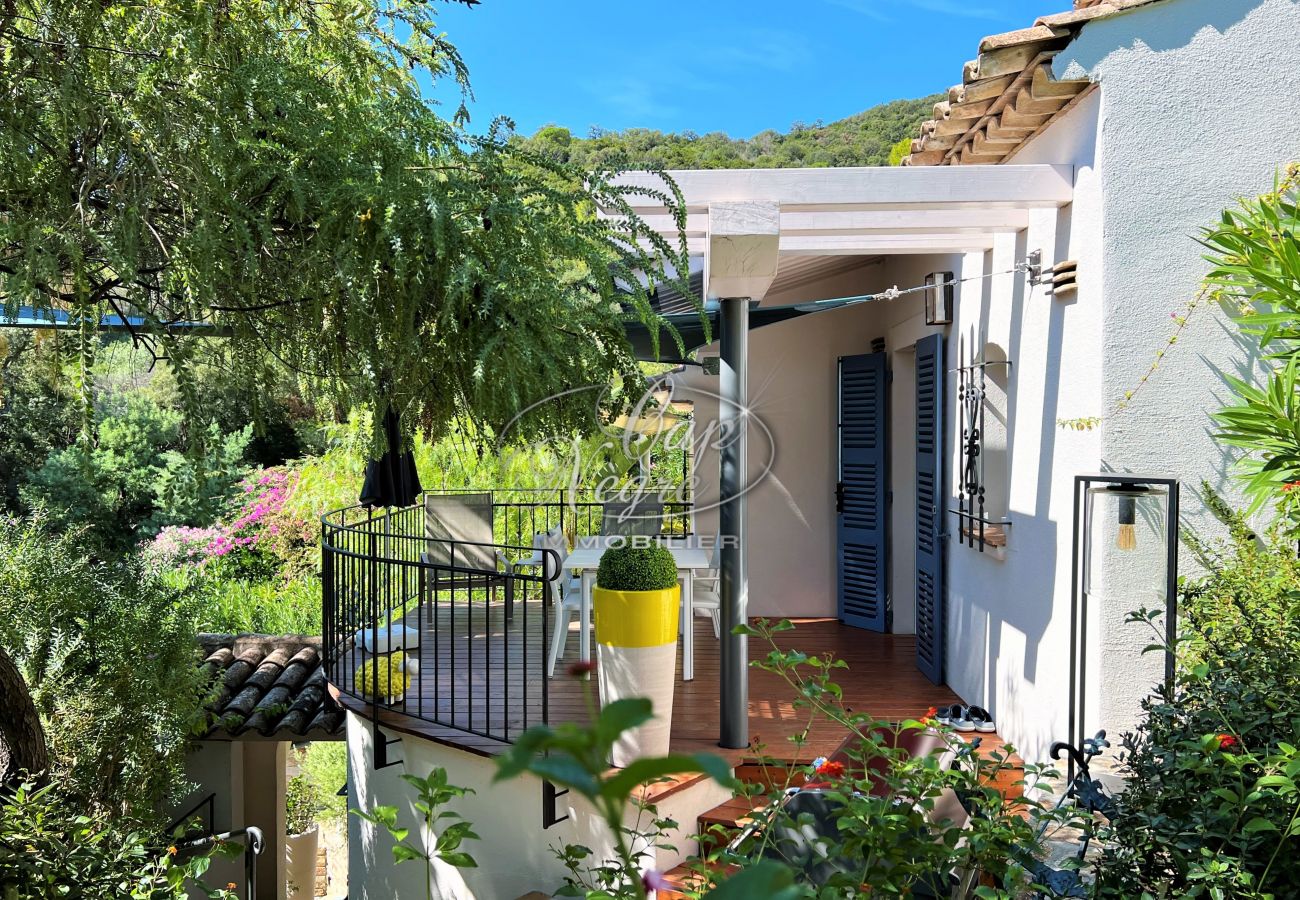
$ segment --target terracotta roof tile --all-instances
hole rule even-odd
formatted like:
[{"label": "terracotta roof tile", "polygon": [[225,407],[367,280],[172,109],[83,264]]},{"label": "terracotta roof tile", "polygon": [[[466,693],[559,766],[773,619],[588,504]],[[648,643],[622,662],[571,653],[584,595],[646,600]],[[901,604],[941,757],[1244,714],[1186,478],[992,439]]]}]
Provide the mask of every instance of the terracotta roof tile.
[{"label": "terracotta roof tile", "polygon": [[291,740],[340,738],[344,730],[344,714],[328,693],[318,637],[289,635],[277,636],[254,634],[228,635],[202,634],[198,639],[203,654],[202,669],[218,683],[209,707],[213,723],[204,737],[235,739],[265,738]]},{"label": "terracotta roof tile", "polygon": [[1076,0],[1073,10],[1042,16],[1029,28],[987,36],[978,45],[979,56],[963,65],[962,83],[949,89],[947,102],[936,104],[932,119],[921,126],[904,165],[992,164],[1004,161],[1048,125],[1092,85],[1086,80],[1053,80],[1050,60],[1091,21],[1160,0]]}]

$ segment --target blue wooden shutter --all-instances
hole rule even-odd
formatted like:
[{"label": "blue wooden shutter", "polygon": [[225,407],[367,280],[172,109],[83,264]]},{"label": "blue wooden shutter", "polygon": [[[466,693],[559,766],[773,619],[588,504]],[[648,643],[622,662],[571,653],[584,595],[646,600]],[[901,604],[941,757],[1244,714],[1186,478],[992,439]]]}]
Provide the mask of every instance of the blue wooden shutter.
[{"label": "blue wooden shutter", "polygon": [[945,515],[943,400],[945,377],[942,336],[936,334],[924,338],[916,344],[916,570],[916,651],[918,668],[935,683],[942,683],[944,675],[944,602],[945,594],[943,530]]},{"label": "blue wooden shutter", "polygon": [[884,352],[842,358],[840,362],[840,407],[839,412],[840,480],[837,493],[838,616],[844,623],[877,631],[887,630],[887,494],[886,433],[887,370]]}]

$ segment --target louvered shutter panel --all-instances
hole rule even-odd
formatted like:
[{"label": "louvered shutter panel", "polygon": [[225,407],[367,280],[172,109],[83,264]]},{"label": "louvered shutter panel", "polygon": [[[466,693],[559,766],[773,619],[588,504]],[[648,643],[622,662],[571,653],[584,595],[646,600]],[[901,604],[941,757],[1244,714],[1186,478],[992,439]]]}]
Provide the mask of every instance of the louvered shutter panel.
[{"label": "louvered shutter panel", "polygon": [[887,372],[884,352],[842,358],[840,368],[840,410],[839,415],[840,471],[837,536],[839,618],[847,624],[883,632],[887,626],[887,511],[886,424]]},{"label": "louvered shutter panel", "polygon": [[931,335],[917,342],[916,365],[916,649],[918,668],[935,683],[942,683],[944,675],[944,600],[945,596],[943,531],[945,490],[943,472],[944,436],[942,415],[945,374],[942,335]]}]

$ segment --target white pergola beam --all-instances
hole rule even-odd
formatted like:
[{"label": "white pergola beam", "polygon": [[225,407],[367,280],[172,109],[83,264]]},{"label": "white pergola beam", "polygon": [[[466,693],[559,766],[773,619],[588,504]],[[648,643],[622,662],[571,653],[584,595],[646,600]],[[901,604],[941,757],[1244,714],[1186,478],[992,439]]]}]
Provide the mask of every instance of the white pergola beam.
[{"label": "white pergola beam", "polygon": [[[1016,232],[1029,226],[1029,213],[1027,209],[987,209],[783,212],[780,218],[782,235],[935,234]],[[641,217],[650,228],[667,235],[675,235],[676,223],[670,215],[652,214]],[[686,230],[688,238],[707,235],[708,216],[697,212],[688,216]]]},{"label": "white pergola beam", "polygon": [[[778,250],[781,256],[843,255],[847,256],[901,254],[954,253],[988,250],[993,247],[994,235],[988,234],[849,235],[843,236],[803,236],[782,234],[779,239]],[[693,255],[707,255],[710,244],[709,237],[688,237],[688,252]],[[738,294],[714,293],[714,287],[709,287],[710,296],[742,296]],[[710,285],[717,276],[712,265],[708,265]]]},{"label": "white pergola beam", "polygon": [[779,205],[769,201],[712,203],[708,210],[708,236],[699,240],[705,243],[705,284],[708,299],[733,298],[762,299],[777,274],[781,230]]},{"label": "white pergola beam", "polygon": [[[669,172],[684,196],[689,212],[704,212],[712,202],[773,201],[784,211],[903,210],[959,208],[1025,208],[1062,206],[1072,200],[1073,167],[1066,165],[1002,165],[994,166],[869,167],[799,169],[677,170]],[[664,180],[654,173],[631,172],[617,178],[619,185],[663,190]],[[628,197],[639,213],[665,212],[661,204],[649,198]]]}]

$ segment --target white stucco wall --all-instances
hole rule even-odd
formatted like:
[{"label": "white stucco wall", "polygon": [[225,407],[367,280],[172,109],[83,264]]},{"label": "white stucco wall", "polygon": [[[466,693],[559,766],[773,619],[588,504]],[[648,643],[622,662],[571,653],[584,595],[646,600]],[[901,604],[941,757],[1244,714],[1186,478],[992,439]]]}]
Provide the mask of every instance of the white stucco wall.
[{"label": "white stucco wall", "polygon": [[[1268,189],[1278,167],[1300,156],[1300,119],[1294,112],[1300,89],[1300,3],[1287,0],[1175,0],[1091,23],[1055,62],[1058,73],[1085,73],[1101,84],[1104,103],[1099,136],[1106,162],[1102,168],[1105,326],[1103,360],[1105,401],[1109,404],[1135,385],[1172,329],[1171,317],[1195,294],[1207,267],[1193,238],[1236,198]],[[1252,356],[1232,339],[1233,330],[1217,309],[1204,306],[1127,413],[1107,417],[1102,429],[1103,459],[1113,467],[1171,472],[1192,489],[1204,478],[1219,488],[1228,488],[1227,455],[1213,439],[1210,415],[1227,395],[1219,373],[1252,374]],[[1185,524],[1199,529],[1213,526],[1205,510],[1185,495]]]},{"label": "white stucco wall", "polygon": [[[1005,563],[954,545],[949,548],[948,681],[961,696],[992,708],[1002,731],[1030,758],[1040,758],[1048,741],[1065,733],[1068,675],[1072,476],[1107,469],[1173,474],[1183,480],[1183,526],[1211,533],[1218,527],[1192,493],[1203,479],[1233,497],[1229,454],[1214,441],[1210,415],[1227,396],[1220,372],[1251,375],[1256,362],[1215,308],[1204,307],[1128,410],[1116,413],[1114,404],[1139,382],[1207,269],[1193,236],[1236,197],[1267,189],[1278,166],[1300,155],[1300,121],[1287,111],[1300,90],[1300,5],[1290,0],[1233,3],[1175,0],[1092,22],[1054,64],[1058,75],[1090,76],[1101,86],[1013,158],[1016,163],[1067,163],[1076,166],[1075,201],[1058,216],[1044,211],[1020,237],[1022,253],[1042,246],[1045,260],[1079,259],[1079,292],[1070,302],[1053,301],[1030,289],[1019,298],[1005,280],[994,279],[988,306],[980,311],[1003,334],[1015,367],[1011,387],[1012,529]],[[1113,586],[1094,611],[1094,664],[1103,672],[1089,699],[1093,712],[1118,716],[1160,675],[1160,659],[1136,652],[1145,641],[1117,636],[1123,614],[1145,598],[1115,595]],[[1100,429],[1083,433],[1057,428],[1054,419],[1102,415]],[[991,266],[998,271],[1016,254],[1008,241],[999,241]],[[959,303],[957,330],[971,328],[971,306]],[[1019,334],[1007,332],[1007,312],[1012,314]]]},{"label": "white stucco wall", "polygon": [[[213,794],[213,828],[219,833],[242,827],[246,824],[244,800],[244,773],[242,745],[236,741],[197,741],[187,754],[185,766],[187,779],[195,785],[195,789],[169,811],[173,817],[187,812],[209,794]],[[244,881],[243,858],[231,859],[215,857],[205,879],[210,883],[223,885],[232,881],[242,886]],[[189,895],[197,900],[207,894],[196,887],[189,889]]]},{"label": "white stucco wall", "polygon": [[[398,806],[400,825],[412,828],[410,841],[417,835],[416,791],[399,776],[405,773],[426,777],[435,767],[446,769],[451,783],[474,792],[447,805],[470,821],[480,840],[467,841],[462,848],[476,858],[478,868],[459,869],[435,862],[432,895],[440,900],[510,900],[536,890],[549,893],[562,885],[566,872],[553,850],[568,843],[589,847],[598,859],[614,857],[612,835],[590,805],[574,793],[557,800],[558,814],[569,818],[545,830],[542,826],[542,781],[528,774],[495,784],[496,761],[411,736],[389,747],[392,758],[404,761],[376,773],[372,768],[371,733],[366,721],[349,714],[348,726],[350,807],[369,810],[377,804]],[[420,860],[393,865],[391,837],[353,815],[350,819],[349,896],[361,900],[424,897],[425,866]],[[662,850],[645,864],[666,872],[696,850],[691,840],[698,815],[730,798],[730,792],[707,780],[673,793],[657,804],[659,814],[682,824],[665,839],[676,851]],[[635,813],[630,814],[627,824],[635,825]]]},{"label": "white stucco wall", "polygon": [[[761,425],[750,430],[749,467],[755,485],[747,495],[750,548],[748,560],[749,613],[756,616],[823,617],[836,615],[835,525],[837,357],[870,352],[872,339],[885,336],[880,311],[868,305],[823,313],[750,331],[750,407]],[[764,297],[764,307],[873,292],[885,286],[882,264],[872,264]],[[700,452],[694,463],[704,486],[699,498],[705,508],[697,519],[697,531],[711,536],[717,528],[717,510],[708,507],[716,500],[718,461],[717,452]],[[684,392],[679,396],[696,401],[696,423],[716,418],[718,378],[701,375],[696,369],[679,381],[684,387],[699,386],[705,393]],[[769,460],[772,471],[759,478]]]},{"label": "white stucco wall", "polygon": [[[1219,533],[1219,526],[1194,494],[1204,480],[1231,499],[1241,496],[1231,476],[1231,454],[1214,440],[1211,415],[1228,397],[1221,373],[1250,377],[1258,371],[1256,357],[1217,307],[1203,306],[1127,411],[1110,414],[1115,402],[1135,386],[1174,327],[1170,316],[1183,310],[1207,268],[1193,237],[1237,197],[1266,191],[1278,167],[1300,156],[1300,120],[1290,111],[1300,90],[1300,4],[1287,0],[1220,2],[1178,0],[1092,23],[1056,61],[1057,72],[1084,73],[1101,85],[1103,105],[1099,140],[1106,163],[1100,170],[1104,202],[1100,228],[1105,256],[1104,287],[1102,468],[1172,474],[1182,480],[1182,525],[1207,536]],[[1121,721],[1160,670],[1159,657],[1139,655],[1140,639],[1115,640],[1123,611],[1150,602],[1117,573],[1102,589],[1098,653],[1101,669],[1093,705],[1102,723]],[[1187,572],[1196,564],[1184,551],[1180,567]]]}]

